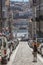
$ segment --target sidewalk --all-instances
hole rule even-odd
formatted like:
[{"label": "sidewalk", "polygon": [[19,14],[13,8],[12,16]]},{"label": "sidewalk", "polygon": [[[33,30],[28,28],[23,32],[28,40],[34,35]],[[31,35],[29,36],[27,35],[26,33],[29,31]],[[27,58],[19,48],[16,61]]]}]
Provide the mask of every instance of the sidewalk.
[{"label": "sidewalk", "polygon": [[27,43],[28,42],[20,42],[18,48],[16,52],[16,55],[14,56],[15,51],[12,56],[12,62],[11,59],[8,65],[43,65],[43,63],[40,63],[42,62],[38,59],[37,63],[32,62],[33,60],[32,52],[31,51]]}]

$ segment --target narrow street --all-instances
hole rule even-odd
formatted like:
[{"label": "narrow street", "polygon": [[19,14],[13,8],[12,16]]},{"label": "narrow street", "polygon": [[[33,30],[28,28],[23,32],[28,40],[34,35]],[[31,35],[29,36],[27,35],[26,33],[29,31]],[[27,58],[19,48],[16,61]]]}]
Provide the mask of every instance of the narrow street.
[{"label": "narrow street", "polygon": [[33,57],[32,52],[30,48],[27,43],[28,42],[20,42],[18,46],[14,52],[13,50],[13,54],[11,56],[10,60],[7,65],[43,65],[43,63],[41,62],[39,58],[38,57],[37,62],[33,63],[35,62],[31,62],[33,61]]},{"label": "narrow street", "polygon": [[[0,65],[43,65],[43,0],[0,0]],[[35,55],[36,56],[37,60],[34,62],[33,63],[34,59]],[[32,51],[36,52],[36,54],[34,54]],[[33,58],[33,53],[34,55],[34,56]],[[37,53],[37,57],[36,55]],[[35,49],[32,49],[33,48]]]}]

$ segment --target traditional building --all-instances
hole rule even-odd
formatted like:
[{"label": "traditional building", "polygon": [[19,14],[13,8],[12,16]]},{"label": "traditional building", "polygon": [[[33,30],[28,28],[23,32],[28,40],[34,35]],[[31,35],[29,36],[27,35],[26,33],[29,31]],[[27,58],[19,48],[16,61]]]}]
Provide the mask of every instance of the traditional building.
[{"label": "traditional building", "polygon": [[[37,29],[36,27],[37,32],[39,35],[39,37],[43,37],[43,0],[30,0],[30,7],[32,8],[34,17],[32,18],[36,18],[35,19],[37,23],[37,27],[36,25]],[[36,10],[36,14],[35,12]],[[36,8],[36,9],[35,10],[35,8]],[[33,11],[33,9],[34,9],[34,10]],[[35,17],[35,15],[36,15],[36,16]]]}]

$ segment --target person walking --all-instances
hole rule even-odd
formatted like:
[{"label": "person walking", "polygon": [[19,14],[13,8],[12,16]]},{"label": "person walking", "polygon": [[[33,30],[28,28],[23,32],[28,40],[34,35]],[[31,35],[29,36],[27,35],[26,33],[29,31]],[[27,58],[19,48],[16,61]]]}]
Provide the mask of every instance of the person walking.
[{"label": "person walking", "polygon": [[37,62],[37,44],[38,43],[34,42],[33,51],[33,62]]}]

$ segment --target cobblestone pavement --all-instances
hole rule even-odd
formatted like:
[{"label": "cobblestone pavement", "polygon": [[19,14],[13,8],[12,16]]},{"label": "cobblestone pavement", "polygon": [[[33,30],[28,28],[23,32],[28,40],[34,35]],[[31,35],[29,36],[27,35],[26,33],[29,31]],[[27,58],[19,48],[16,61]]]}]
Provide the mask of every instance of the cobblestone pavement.
[{"label": "cobblestone pavement", "polygon": [[28,42],[20,42],[19,45],[15,58],[14,57],[13,61],[9,61],[13,63],[9,65],[43,65],[43,63],[40,63],[42,62],[38,59],[37,58],[37,62],[32,62],[33,60],[33,56],[31,51],[27,43]]}]

